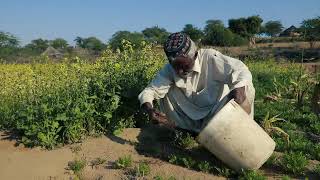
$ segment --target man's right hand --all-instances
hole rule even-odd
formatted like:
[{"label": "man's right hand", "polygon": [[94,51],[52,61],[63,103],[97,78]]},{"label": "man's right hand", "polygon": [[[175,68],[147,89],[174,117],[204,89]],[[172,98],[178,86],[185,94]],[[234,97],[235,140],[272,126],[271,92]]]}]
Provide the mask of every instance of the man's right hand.
[{"label": "man's right hand", "polygon": [[163,125],[169,128],[174,128],[175,126],[174,124],[169,122],[166,117],[166,115],[155,109],[152,106],[149,102],[147,102],[143,104],[142,107],[147,114],[148,114],[149,118],[150,119],[152,123],[157,124]]}]

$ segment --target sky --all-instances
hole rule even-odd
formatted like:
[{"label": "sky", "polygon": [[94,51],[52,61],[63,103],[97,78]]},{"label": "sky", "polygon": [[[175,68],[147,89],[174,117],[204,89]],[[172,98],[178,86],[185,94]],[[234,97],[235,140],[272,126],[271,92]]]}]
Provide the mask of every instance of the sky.
[{"label": "sky", "polygon": [[0,0],[0,31],[8,32],[18,37],[22,45],[29,43],[33,39],[41,38],[51,40],[57,38],[64,38],[73,46],[75,37],[87,37],[94,36],[105,42],[109,40],[115,32],[121,30],[136,31],[140,32],[147,27],[157,26],[165,28],[170,32],[181,31],[185,24],[192,24],[200,28],[204,28],[206,20],[213,19],[221,19],[227,27],[228,19],[258,15],[266,22],[270,20],[280,20],[285,28],[292,25],[299,26],[302,20],[315,17],[320,16],[320,0],[223,0],[122,0],[33,0]]}]

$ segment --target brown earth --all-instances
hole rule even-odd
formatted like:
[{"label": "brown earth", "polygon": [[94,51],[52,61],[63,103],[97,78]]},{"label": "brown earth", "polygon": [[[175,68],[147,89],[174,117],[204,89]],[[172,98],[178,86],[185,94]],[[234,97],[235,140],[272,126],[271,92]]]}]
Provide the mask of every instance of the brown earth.
[{"label": "brown earth", "polygon": [[[141,129],[137,128],[125,129],[121,135],[117,136],[108,135],[95,138],[91,137],[80,143],[64,146],[51,151],[38,148],[27,148],[22,145],[15,146],[17,141],[8,134],[4,132],[0,132],[0,180],[6,180],[35,179],[39,180],[46,179],[78,179],[68,167],[68,162],[78,159],[86,159],[87,164],[80,176],[83,179],[105,179],[109,180],[126,179],[152,179],[158,175],[167,179],[172,176],[177,179],[203,180],[218,179],[226,179],[226,178],[211,174],[204,173],[171,164],[165,161],[165,157],[172,152],[180,154],[187,153],[168,146],[168,140],[171,132],[167,130],[152,126]],[[130,170],[140,162],[145,162],[149,164],[151,168],[151,174],[145,177],[137,177],[130,174]],[[118,158],[126,155],[131,155],[133,162],[133,166],[127,170],[116,169],[112,166]],[[203,149],[187,151],[190,156],[206,160],[215,158],[209,152]],[[262,168],[261,172],[268,176],[268,179],[281,179],[282,175],[271,169],[266,168]],[[99,166],[92,166],[91,161],[97,158],[101,158],[107,161]]]},{"label": "brown earth", "polygon": [[[129,176],[125,170],[113,169],[112,164],[120,157],[126,155],[131,155],[135,165],[136,164],[142,161],[147,162],[151,168],[151,174],[144,179],[151,179],[155,176],[160,175],[168,179],[171,175],[177,179],[225,179],[224,177],[220,177],[209,174],[199,172],[171,164],[155,157],[148,157],[138,152],[133,144],[138,142],[138,138],[141,131],[138,127],[124,130],[120,137],[112,136],[108,137],[104,136],[96,138],[90,137],[80,144],[69,145],[50,151],[39,148],[26,148],[21,145],[16,146],[16,141],[3,132],[0,133],[0,180],[11,180],[34,179],[40,180],[45,179],[74,179],[75,176],[71,170],[68,170],[68,162],[78,159],[85,158],[88,163],[81,176],[84,179],[105,179],[109,180],[126,179],[135,179],[135,177]],[[105,164],[95,167],[90,166],[90,162],[96,158],[102,158],[107,160]],[[80,151],[76,153],[72,152],[72,149],[80,149]]]}]

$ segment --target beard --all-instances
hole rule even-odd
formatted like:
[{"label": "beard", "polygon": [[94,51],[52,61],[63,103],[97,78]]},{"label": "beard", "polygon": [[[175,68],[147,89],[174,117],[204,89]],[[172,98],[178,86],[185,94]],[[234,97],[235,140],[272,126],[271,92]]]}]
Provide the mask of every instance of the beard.
[{"label": "beard", "polygon": [[183,79],[185,79],[190,75],[192,71],[190,72],[185,72],[177,75]]}]

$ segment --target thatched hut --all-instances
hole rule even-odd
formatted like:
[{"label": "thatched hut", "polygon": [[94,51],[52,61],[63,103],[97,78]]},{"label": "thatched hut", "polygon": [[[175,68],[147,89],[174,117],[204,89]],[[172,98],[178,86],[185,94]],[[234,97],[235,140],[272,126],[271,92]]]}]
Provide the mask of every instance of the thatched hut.
[{"label": "thatched hut", "polygon": [[279,37],[299,37],[300,35],[299,31],[298,33],[298,28],[296,28],[296,27],[292,25],[293,26],[291,26],[283,31],[284,32],[280,33]]},{"label": "thatched hut", "polygon": [[63,57],[63,54],[62,53],[51,46],[50,46],[41,54],[47,56],[51,58],[58,58],[56,59],[61,58]]}]

